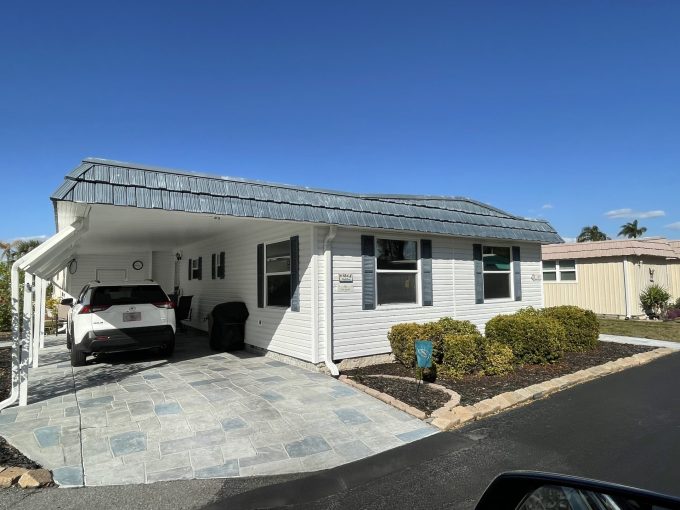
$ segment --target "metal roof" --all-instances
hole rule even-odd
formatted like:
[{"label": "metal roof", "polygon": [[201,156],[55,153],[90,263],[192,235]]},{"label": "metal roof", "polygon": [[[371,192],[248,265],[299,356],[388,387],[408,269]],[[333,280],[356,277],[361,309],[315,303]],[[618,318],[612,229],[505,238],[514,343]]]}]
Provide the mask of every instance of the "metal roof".
[{"label": "metal roof", "polygon": [[676,241],[670,241],[661,237],[645,238],[616,240],[548,245],[542,246],[542,260],[546,261],[566,259],[587,259],[609,257],[638,256],[647,256],[660,257],[668,259],[680,259],[680,243]]},{"label": "metal roof", "polygon": [[64,201],[235,216],[370,228],[425,232],[436,234],[549,243],[562,243],[562,239],[548,222],[518,217],[482,203],[462,197],[360,194],[318,189],[204,174],[101,159],[88,158],[66,176],[64,181],[51,197],[52,201]]}]

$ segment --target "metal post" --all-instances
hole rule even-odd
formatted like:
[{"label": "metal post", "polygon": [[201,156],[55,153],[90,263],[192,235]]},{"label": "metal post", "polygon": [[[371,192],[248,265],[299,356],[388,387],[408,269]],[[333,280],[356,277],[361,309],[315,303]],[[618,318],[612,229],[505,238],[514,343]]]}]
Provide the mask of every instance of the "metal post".
[{"label": "metal post", "polygon": [[21,357],[20,355],[19,378],[19,405],[23,406],[27,405],[28,389],[28,374],[30,350],[31,329],[33,297],[32,281],[33,277],[29,273],[25,273],[23,308],[23,325],[21,334],[20,347]]},{"label": "metal post", "polygon": [[34,315],[32,336],[31,345],[31,366],[34,368],[38,368],[39,360],[40,338],[42,329],[41,327],[44,316],[45,309],[44,296],[44,290],[45,282],[39,277],[35,277],[35,294]]},{"label": "metal post", "polygon": [[42,280],[41,301],[41,310],[39,332],[39,348],[44,348],[45,334],[45,322],[46,300],[46,295],[48,284],[48,280]]}]

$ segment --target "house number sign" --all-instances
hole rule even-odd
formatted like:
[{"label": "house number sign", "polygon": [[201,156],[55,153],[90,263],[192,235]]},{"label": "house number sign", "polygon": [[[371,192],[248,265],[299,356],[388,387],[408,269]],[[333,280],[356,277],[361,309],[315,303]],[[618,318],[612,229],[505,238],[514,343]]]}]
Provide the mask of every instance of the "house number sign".
[{"label": "house number sign", "polygon": [[339,276],[339,283],[353,283],[353,274],[349,273],[341,273],[337,276]]}]

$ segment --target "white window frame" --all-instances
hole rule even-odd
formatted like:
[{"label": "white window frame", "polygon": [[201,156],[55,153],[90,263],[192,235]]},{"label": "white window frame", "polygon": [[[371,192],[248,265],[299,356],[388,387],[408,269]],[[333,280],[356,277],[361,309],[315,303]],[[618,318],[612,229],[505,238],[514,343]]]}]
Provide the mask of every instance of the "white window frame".
[{"label": "white window frame", "polygon": [[[551,283],[573,284],[578,283],[578,264],[576,259],[562,259],[565,261],[574,261],[574,269],[570,268],[560,269],[560,260],[544,261],[542,263],[542,278],[545,283]],[[562,272],[575,272],[575,280],[562,280]],[[554,280],[545,280],[544,275],[546,272],[555,273],[557,278]],[[555,268],[546,270],[544,267],[544,262],[555,262]]]},{"label": "white window frame", "polygon": [[[284,242],[290,242],[290,238],[284,238],[282,239],[276,240],[264,243],[264,279],[263,277],[265,307],[281,309],[289,309],[291,305],[289,295],[289,303],[287,306],[281,305],[269,305],[268,286],[268,276],[275,276],[288,275],[289,280],[291,276],[290,263],[288,272],[267,272],[267,252],[268,246]],[[288,259],[291,260],[290,243],[289,246],[289,252]]]},{"label": "white window frame", "polygon": [[[421,281],[420,273],[421,269],[421,256],[419,240],[410,238],[395,236],[384,236],[375,236],[374,241],[374,258],[375,278],[374,283],[375,287],[375,298],[376,308],[384,309],[397,308],[405,308],[421,305],[421,293],[420,289]],[[415,290],[416,298],[414,302],[406,303],[391,303],[379,304],[378,287],[378,275],[383,273],[387,274],[392,273],[408,273],[415,274]],[[378,269],[378,240],[393,240],[407,242],[414,242],[416,246],[416,269],[410,270],[396,270]]]},{"label": "white window frame", "polygon": [[[482,277],[483,283],[485,274],[507,274],[510,283],[509,287],[510,291],[510,297],[492,298],[486,298],[484,295],[484,303],[492,302],[510,302],[514,301],[515,294],[514,283],[514,263],[512,246],[508,246],[501,244],[482,244]],[[505,271],[491,271],[484,268],[484,247],[495,248],[506,248],[509,250],[510,262],[509,270]],[[486,289],[486,285],[484,284],[484,289]]]}]

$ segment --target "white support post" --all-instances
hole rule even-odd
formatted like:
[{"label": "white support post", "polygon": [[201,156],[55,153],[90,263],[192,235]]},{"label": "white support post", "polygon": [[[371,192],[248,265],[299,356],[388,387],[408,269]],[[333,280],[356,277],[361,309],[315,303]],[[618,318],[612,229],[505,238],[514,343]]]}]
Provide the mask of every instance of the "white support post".
[{"label": "white support post", "polygon": [[19,375],[19,405],[23,406],[27,405],[28,393],[28,375],[32,319],[33,312],[32,308],[33,302],[33,291],[32,284],[33,276],[28,273],[25,273],[23,309],[23,325],[21,334],[20,347],[21,354],[20,358]]},{"label": "white support post", "polygon": [[45,283],[40,277],[35,277],[35,292],[34,296],[35,302],[33,307],[34,311],[33,326],[31,344],[31,364],[32,368],[37,368],[39,363],[39,353],[40,345],[41,327],[44,316],[44,291],[43,291]]},{"label": "white support post", "polygon": [[[41,291],[42,312],[40,318],[40,322],[39,335],[40,333],[39,346],[40,348],[44,348],[45,334],[45,323],[46,301],[46,294],[48,286],[48,281],[43,279],[42,292]],[[56,323],[56,316],[55,318],[55,325]]]}]

